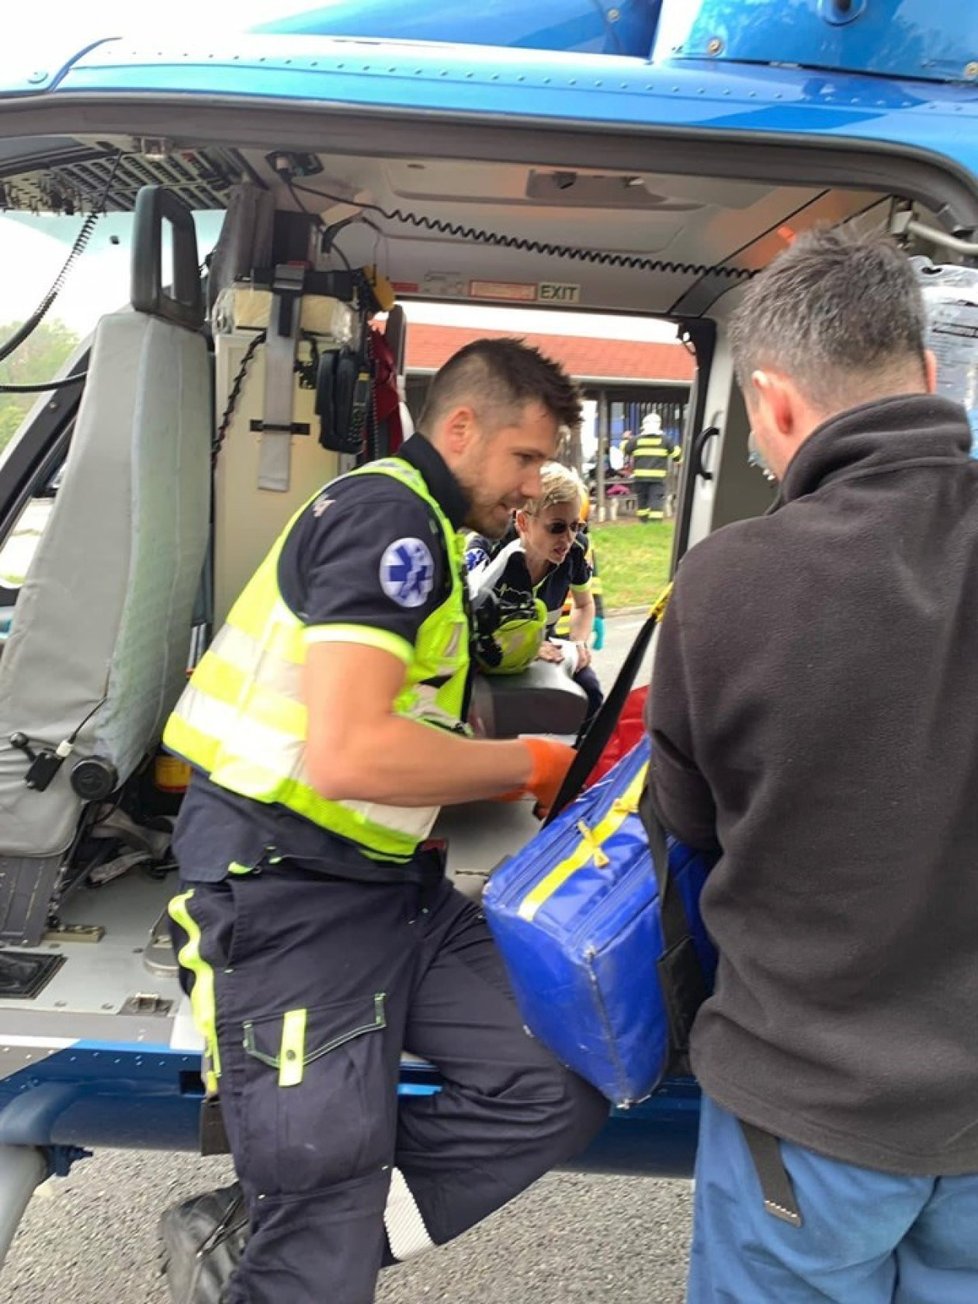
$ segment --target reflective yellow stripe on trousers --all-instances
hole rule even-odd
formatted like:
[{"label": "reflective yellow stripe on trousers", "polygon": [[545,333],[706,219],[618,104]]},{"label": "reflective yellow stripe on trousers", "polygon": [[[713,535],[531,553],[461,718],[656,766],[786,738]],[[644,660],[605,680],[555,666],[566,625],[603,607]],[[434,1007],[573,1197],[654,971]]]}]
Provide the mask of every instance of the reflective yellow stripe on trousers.
[{"label": "reflective yellow stripe on trousers", "polygon": [[211,1067],[205,1071],[205,1088],[210,1095],[217,1092],[217,1080],[220,1076],[220,1059],[216,1033],[216,1011],[213,967],[203,959],[200,952],[201,930],[187,908],[194,893],[192,889],[171,899],[167,908],[170,916],[186,934],[187,941],[177,954],[178,962],[193,975],[194,981],[190,996],[194,1025],[204,1038],[205,1048]]}]

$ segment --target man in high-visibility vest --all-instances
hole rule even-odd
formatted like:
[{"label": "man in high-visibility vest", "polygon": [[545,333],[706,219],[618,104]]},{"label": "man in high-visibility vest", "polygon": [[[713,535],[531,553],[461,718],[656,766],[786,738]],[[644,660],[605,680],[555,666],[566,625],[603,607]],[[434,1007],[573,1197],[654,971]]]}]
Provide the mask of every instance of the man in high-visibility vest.
[{"label": "man in high-visibility vest", "polygon": [[632,475],[636,491],[638,519],[643,522],[663,519],[666,499],[666,479],[670,462],[681,461],[681,447],[664,436],[661,417],[656,413],[649,413],[642,419],[640,433],[625,442],[623,452],[634,461]]},{"label": "man in high-visibility vest", "polygon": [[[481,912],[450,886],[441,849],[427,841],[440,805],[524,791],[548,806],[574,753],[550,740],[476,741],[468,735],[469,624],[462,567],[462,525],[498,537],[517,507],[540,492],[540,468],[555,452],[558,428],[580,420],[580,396],[560,367],[516,340],[481,340],[458,352],[434,378],[420,429],[397,453],[332,481],[296,514],[239,598],[198,667],[165,730],[165,744],[195,767],[174,838],[182,889],[169,906],[180,963],[207,1052],[207,1086],[219,1095],[251,1232],[223,1299],[232,1304],[370,1304],[379,1268],[454,1237],[589,1142],[607,1113],[605,1102],[526,1034]],[[202,1220],[200,1204],[164,1215],[172,1275],[193,1266]],[[399,1062],[405,1049],[434,1063],[443,1078],[438,1093],[397,1097]]]}]

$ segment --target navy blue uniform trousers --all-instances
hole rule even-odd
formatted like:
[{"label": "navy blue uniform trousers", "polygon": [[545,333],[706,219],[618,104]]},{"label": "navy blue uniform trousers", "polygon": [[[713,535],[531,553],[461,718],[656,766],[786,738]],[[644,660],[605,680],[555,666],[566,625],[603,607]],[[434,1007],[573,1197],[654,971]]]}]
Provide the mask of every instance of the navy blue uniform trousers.
[{"label": "navy blue uniform trousers", "polygon": [[[379,1267],[450,1239],[510,1199],[546,1171],[584,1148],[607,1117],[607,1104],[591,1087],[559,1065],[522,1027],[502,965],[480,910],[439,877],[425,889],[411,883],[382,884],[327,877],[285,863],[211,884],[185,884],[187,914],[200,936],[177,934],[178,953],[197,983],[213,983],[222,1108],[231,1148],[251,1218],[251,1235],[227,1297],[230,1304],[370,1304]],[[428,1060],[438,1068],[443,1085],[435,1094],[397,1096],[402,1049]]]},{"label": "navy blue uniform trousers", "polygon": [[637,505],[637,515],[640,520],[662,519],[665,505],[665,478],[638,477],[633,482]]},{"label": "navy blue uniform trousers", "polygon": [[604,695],[593,667],[589,666],[578,671],[574,676],[574,680],[584,691],[587,696],[587,711],[583,727],[587,727],[604,701]]}]

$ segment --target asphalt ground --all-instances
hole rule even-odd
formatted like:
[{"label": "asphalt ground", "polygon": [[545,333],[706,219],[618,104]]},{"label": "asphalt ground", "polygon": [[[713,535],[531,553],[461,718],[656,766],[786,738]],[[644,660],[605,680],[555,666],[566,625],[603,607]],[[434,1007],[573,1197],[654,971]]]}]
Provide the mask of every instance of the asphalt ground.
[{"label": "asphalt ground", "polygon": [[[554,1304],[587,1299],[595,1304],[678,1304],[682,1299],[690,1226],[691,1195],[689,1182],[562,1172],[549,1175],[502,1210],[455,1242],[383,1274],[377,1296],[378,1304]],[[76,1164],[68,1177],[49,1179],[32,1199],[0,1277],[0,1300],[26,1304],[169,1304],[169,1295],[159,1274],[157,1220],[161,1210],[174,1202],[231,1179],[230,1162],[161,1152],[102,1151]],[[641,624],[640,614],[608,619],[606,648],[594,657],[597,672],[607,686]]]},{"label": "asphalt ground", "polygon": [[[383,1273],[376,1299],[381,1304],[565,1304],[678,1304],[682,1299],[689,1230],[691,1196],[688,1182],[562,1173],[546,1176],[522,1196],[453,1243]],[[0,1299],[14,1304],[171,1304],[159,1270],[156,1222],[162,1208],[189,1195],[230,1180],[229,1162],[149,1152],[103,1151],[76,1165],[66,1179],[52,1179],[34,1195],[0,1278]]]}]

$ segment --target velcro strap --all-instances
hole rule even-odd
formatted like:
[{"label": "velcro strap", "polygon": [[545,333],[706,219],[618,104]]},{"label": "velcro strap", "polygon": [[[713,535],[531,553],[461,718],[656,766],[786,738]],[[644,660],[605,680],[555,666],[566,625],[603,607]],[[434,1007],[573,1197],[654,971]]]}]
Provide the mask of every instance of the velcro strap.
[{"label": "velcro strap", "polygon": [[307,1012],[305,1008],[287,1011],[283,1016],[282,1032],[279,1059],[279,1069],[278,1084],[282,1087],[296,1086],[301,1083],[304,1073]]},{"label": "velcro strap", "polygon": [[262,433],[259,452],[258,488],[283,492],[288,490],[290,483],[295,354],[301,310],[301,296],[304,272],[301,268],[285,266],[276,269],[265,349],[265,385]]}]

